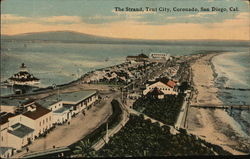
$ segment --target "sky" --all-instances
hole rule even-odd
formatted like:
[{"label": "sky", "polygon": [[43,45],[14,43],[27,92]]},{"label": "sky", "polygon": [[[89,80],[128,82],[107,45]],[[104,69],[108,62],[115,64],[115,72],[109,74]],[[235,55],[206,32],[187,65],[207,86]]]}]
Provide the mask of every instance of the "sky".
[{"label": "sky", "polygon": [[[250,40],[250,17],[249,2],[244,0],[155,0],[78,0],[3,0],[1,3],[1,34],[11,35],[34,32],[53,31],[74,31],[94,35],[118,38],[143,39],[157,39],[161,40],[176,39],[208,39],[231,40]],[[132,12],[126,11],[115,11],[115,7],[126,8],[126,7],[135,8],[141,8],[142,6],[143,11]],[[199,12],[193,11],[174,11],[173,8],[194,8],[198,8]],[[223,12],[218,10],[211,11],[212,7],[219,8],[225,8],[228,10]],[[151,11],[146,11],[145,7],[158,8],[157,12]],[[159,11],[159,7],[170,8],[171,12]],[[238,11],[229,11],[229,7],[238,8]],[[210,11],[201,11],[201,7],[210,9]]]}]

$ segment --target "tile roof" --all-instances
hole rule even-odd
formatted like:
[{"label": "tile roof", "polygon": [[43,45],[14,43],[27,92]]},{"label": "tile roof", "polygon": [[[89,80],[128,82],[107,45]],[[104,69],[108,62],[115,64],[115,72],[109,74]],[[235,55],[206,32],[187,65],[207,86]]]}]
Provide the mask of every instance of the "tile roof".
[{"label": "tile roof", "polygon": [[9,133],[20,138],[22,138],[26,136],[27,135],[28,135],[34,131],[34,129],[32,129],[20,123],[18,123],[16,124],[12,126],[10,126],[14,128],[14,130],[8,130],[8,134]]},{"label": "tile roof", "polygon": [[32,119],[35,120],[51,112],[49,109],[45,108],[40,105],[36,103],[35,102],[36,108],[36,110],[34,111],[29,111],[24,113],[23,115]]},{"label": "tile roof", "polygon": [[176,86],[176,83],[170,80],[167,82],[167,85],[173,88]]}]

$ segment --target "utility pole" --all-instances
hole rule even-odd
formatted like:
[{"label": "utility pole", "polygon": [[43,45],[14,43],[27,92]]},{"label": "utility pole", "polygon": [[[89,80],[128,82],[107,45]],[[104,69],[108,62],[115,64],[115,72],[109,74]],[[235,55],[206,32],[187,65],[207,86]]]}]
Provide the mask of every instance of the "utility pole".
[{"label": "utility pole", "polygon": [[108,137],[109,139],[108,134],[108,123],[107,121],[106,128],[106,140],[105,138],[107,144],[108,141]]},{"label": "utility pole", "polygon": [[57,92],[57,97],[59,101],[59,87],[57,87],[58,91]]}]

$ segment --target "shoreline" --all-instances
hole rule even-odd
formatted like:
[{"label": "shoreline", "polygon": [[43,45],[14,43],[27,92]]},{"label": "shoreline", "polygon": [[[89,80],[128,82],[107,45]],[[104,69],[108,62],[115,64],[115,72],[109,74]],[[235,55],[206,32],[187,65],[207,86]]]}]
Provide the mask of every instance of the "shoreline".
[{"label": "shoreline", "polygon": [[[224,149],[235,155],[244,155],[248,154],[247,150],[250,143],[250,139],[245,138],[240,134],[239,129],[237,123],[226,111],[218,109],[209,109],[197,108],[191,107],[187,119],[188,126],[187,130],[191,133],[198,136],[206,141],[220,146]],[[213,65],[212,59],[216,56],[223,54],[207,54],[206,56],[202,57],[191,64],[192,71],[193,77],[192,82],[195,89],[195,93],[191,101],[192,104],[223,104],[223,102],[219,99],[218,94],[219,89],[215,87],[215,82],[217,75],[214,64]]]}]

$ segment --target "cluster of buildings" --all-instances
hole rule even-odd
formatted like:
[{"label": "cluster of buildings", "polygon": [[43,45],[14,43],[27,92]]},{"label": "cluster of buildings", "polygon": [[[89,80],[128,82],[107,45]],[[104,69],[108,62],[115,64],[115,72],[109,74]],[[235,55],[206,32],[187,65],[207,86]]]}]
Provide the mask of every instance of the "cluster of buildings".
[{"label": "cluster of buildings", "polygon": [[179,65],[176,65],[172,67],[169,67],[164,71],[160,77],[164,78],[165,77],[171,78],[172,79],[176,78],[177,73],[180,67]]},{"label": "cluster of buildings", "polygon": [[160,77],[155,79],[147,81],[143,90],[137,93],[133,92],[134,93],[129,93],[128,96],[131,99],[137,99],[141,97],[141,96],[154,98],[159,99],[163,99],[168,95],[178,95],[180,91],[179,88],[179,82],[175,80],[171,80],[165,77]]},{"label": "cluster of buildings", "polygon": [[49,96],[35,101],[33,100],[25,100],[6,98],[2,98],[0,108],[1,111],[0,116],[0,158],[7,158],[11,156],[18,151],[22,150],[26,146],[28,145],[37,138],[45,134],[52,129],[55,125],[59,125],[71,120],[72,117],[79,113],[88,109],[98,101],[98,95],[97,91],[81,91],[77,92],[72,92]]},{"label": "cluster of buildings", "polygon": [[149,56],[146,55],[142,53],[136,56],[127,56],[126,61],[128,61],[132,63],[143,62],[147,61],[150,62],[165,62],[172,59],[172,58],[169,54],[163,53],[150,53]]},{"label": "cluster of buildings", "polygon": [[105,82],[111,84],[109,83],[114,83],[127,84],[131,82],[136,79],[140,78],[146,73],[144,72],[150,73],[151,68],[161,64],[163,63],[154,62],[150,61],[148,56],[144,54],[140,54],[137,56],[127,56],[126,61],[126,62],[121,64],[101,69],[99,69],[90,73],[86,76],[84,77],[84,81],[87,83],[94,83]]}]

